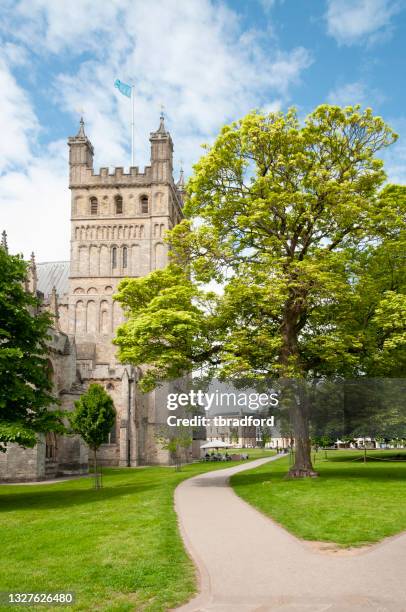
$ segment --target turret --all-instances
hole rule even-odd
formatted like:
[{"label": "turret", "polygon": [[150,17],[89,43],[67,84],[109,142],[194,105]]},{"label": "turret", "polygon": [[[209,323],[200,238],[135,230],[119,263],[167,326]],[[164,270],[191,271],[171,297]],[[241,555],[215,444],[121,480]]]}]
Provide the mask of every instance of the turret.
[{"label": "turret", "polygon": [[80,121],[79,131],[75,137],[69,137],[68,141],[69,151],[70,180],[70,184],[75,184],[80,183],[86,169],[93,169],[93,156],[94,152],[93,147],[85,133],[83,117]]},{"label": "turret", "polygon": [[179,179],[176,185],[182,203],[183,205],[185,193],[185,185],[184,174],[183,165],[181,165]]},{"label": "turret", "polygon": [[53,317],[55,329],[60,330],[59,319],[59,314],[58,295],[56,291],[56,287],[54,286],[53,285],[52,289],[49,302],[49,311]]},{"label": "turret", "polygon": [[8,253],[7,235],[6,231],[4,230],[3,229],[2,235],[1,242],[0,246]]},{"label": "turret", "polygon": [[32,251],[30,261],[28,266],[27,285],[27,290],[36,297],[37,294],[37,283],[38,279],[37,275],[37,271],[34,252]]},{"label": "turret", "polygon": [[150,134],[151,150],[151,156],[152,178],[153,182],[169,182],[172,180],[173,160],[173,143],[170,134],[166,131],[163,113],[161,113],[159,127],[157,131]]}]

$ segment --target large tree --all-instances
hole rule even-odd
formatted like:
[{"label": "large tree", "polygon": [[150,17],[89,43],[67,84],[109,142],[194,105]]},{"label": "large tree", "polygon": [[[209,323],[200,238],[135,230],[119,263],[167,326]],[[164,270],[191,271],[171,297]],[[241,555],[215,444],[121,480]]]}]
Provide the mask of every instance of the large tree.
[{"label": "large tree", "polygon": [[[172,230],[170,240],[173,259],[178,262],[179,287],[188,286],[188,309],[194,309],[194,320],[187,323],[187,343],[181,346],[177,337],[159,323],[163,309],[151,312],[151,306],[168,296],[163,275],[155,286],[155,294],[143,304],[134,299],[133,280],[122,285],[118,297],[130,315],[129,323],[119,331],[117,342],[122,349],[122,357],[137,363],[133,345],[144,343],[143,357],[152,367],[148,372],[149,379],[173,375],[167,362],[170,347],[182,355],[176,374],[202,359],[220,369],[223,376],[276,377],[293,381],[326,374],[365,373],[366,360],[376,348],[372,331],[363,334],[348,310],[348,304],[356,305],[356,294],[373,268],[370,264],[372,253],[387,241],[398,239],[404,220],[404,196],[381,189],[385,179],[383,163],[376,154],[395,140],[396,134],[368,109],[363,112],[357,107],[322,106],[318,107],[301,125],[295,112],[262,114],[255,112],[223,129],[214,143],[196,165],[187,190],[186,219]],[[291,470],[291,476],[312,475],[308,426],[308,404],[304,396],[298,404],[291,402],[296,441],[295,463]],[[377,283],[373,312],[367,315],[376,329],[375,340],[382,339],[384,312],[398,312],[402,300],[397,289],[386,293]],[[209,297],[210,305],[198,305],[205,299],[195,284],[213,280],[223,283],[224,292],[221,298]],[[388,330],[392,338],[381,351],[399,349],[399,332]],[[176,311],[176,281],[171,276],[172,316]],[[203,337],[204,350],[199,352],[199,340]]]},{"label": "large tree", "polygon": [[21,257],[8,254],[3,245],[0,249],[0,450],[5,452],[7,443],[17,443],[25,447],[33,447],[37,442],[38,433],[64,430],[59,411],[48,409],[57,401],[52,393],[53,383],[48,358],[47,333],[52,321],[48,314],[39,312],[39,299],[24,289],[27,276],[27,265]]}]

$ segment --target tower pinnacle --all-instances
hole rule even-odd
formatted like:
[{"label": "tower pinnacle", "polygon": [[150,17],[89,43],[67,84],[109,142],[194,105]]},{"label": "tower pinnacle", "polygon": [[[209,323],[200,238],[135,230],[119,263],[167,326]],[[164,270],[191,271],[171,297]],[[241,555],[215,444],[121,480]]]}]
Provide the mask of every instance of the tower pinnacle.
[{"label": "tower pinnacle", "polygon": [[183,164],[181,161],[180,174],[179,179],[177,183],[177,187],[181,190],[183,190],[185,185],[184,176]]},{"label": "tower pinnacle", "polygon": [[82,116],[80,119],[80,125],[79,130],[77,134],[77,137],[86,137],[86,135],[84,129],[84,121]]},{"label": "tower pinnacle", "polygon": [[80,117],[79,129],[76,135],[68,138],[69,154],[70,180],[70,185],[78,183],[85,178],[88,169],[93,169],[93,148],[91,143],[85,132],[83,117]]},{"label": "tower pinnacle", "polygon": [[164,108],[161,104],[160,121],[160,123],[157,133],[166,135],[167,132],[166,132],[164,120]]},{"label": "tower pinnacle", "polygon": [[7,235],[6,231],[4,230],[3,229],[1,241],[1,246],[6,252],[6,253],[8,252]]},{"label": "tower pinnacle", "polygon": [[54,325],[57,330],[60,330],[59,319],[58,298],[58,294],[57,294],[55,285],[54,285],[51,292],[49,306],[50,311],[54,318]]},{"label": "tower pinnacle", "polygon": [[30,262],[28,266],[27,285],[27,290],[34,295],[38,294],[37,293],[37,282],[38,280],[36,264],[34,252],[31,252]]}]

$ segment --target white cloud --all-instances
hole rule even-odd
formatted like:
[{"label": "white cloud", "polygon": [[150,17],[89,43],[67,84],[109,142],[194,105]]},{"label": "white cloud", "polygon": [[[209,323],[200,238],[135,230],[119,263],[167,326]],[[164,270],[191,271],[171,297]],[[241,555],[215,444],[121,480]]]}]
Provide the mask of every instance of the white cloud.
[{"label": "white cloud", "polygon": [[[187,172],[201,153],[200,144],[210,141],[223,123],[236,119],[255,107],[276,108],[288,99],[291,86],[300,81],[302,72],[312,61],[309,52],[301,47],[285,50],[278,48],[268,31],[243,31],[237,14],[225,5],[207,0],[157,0],[153,3],[129,0],[114,0],[104,3],[82,0],[79,11],[76,3],[59,0],[22,0],[16,4],[10,1],[6,24],[14,32],[18,45],[34,49],[38,60],[49,62],[55,56],[63,67],[71,57],[76,58],[76,72],[65,69],[52,77],[54,82],[53,105],[77,120],[83,108],[87,132],[95,148],[95,166],[128,166],[130,134],[130,102],[112,86],[116,78],[134,82],[136,90],[136,163],[142,166],[149,161],[149,132],[157,128],[160,105],[165,104],[167,120],[175,145],[175,168],[182,157]],[[18,248],[28,253],[32,248],[48,260],[68,256],[69,215],[65,203],[68,197],[65,145],[59,143],[49,161],[49,149],[34,157],[32,151],[37,149],[36,132],[38,124],[27,97],[14,81],[16,90],[10,105],[19,111],[6,113],[11,140],[16,143],[12,159],[25,166],[20,173],[15,170],[0,181],[0,197],[6,204],[8,226],[14,238],[19,231]],[[18,230],[26,214],[27,234]],[[29,232],[29,225],[39,228],[36,236]],[[10,48],[9,63],[13,50],[16,62],[18,52]],[[12,215],[18,215],[21,221],[12,221]],[[46,235],[53,236],[47,244]],[[53,213],[59,205],[59,215]]]},{"label": "white cloud", "polygon": [[356,82],[348,83],[338,86],[330,92],[327,97],[327,101],[331,104],[344,106],[360,104],[362,106],[367,106],[375,108],[385,101],[385,96],[376,89],[368,87],[363,81],[357,81]]},{"label": "white cloud", "polygon": [[[71,112],[81,104],[85,111],[90,134],[97,150],[107,154],[103,163],[116,164],[120,161],[112,154],[128,140],[129,102],[112,88],[112,82],[116,77],[136,83],[136,123],[141,141],[141,161],[146,163],[149,130],[156,128],[161,102],[165,105],[176,147],[186,159],[191,152],[190,143],[197,138],[201,143],[212,137],[222,123],[234,119],[255,107],[272,102],[281,95],[286,97],[292,84],[298,81],[302,72],[311,62],[310,54],[302,47],[286,52],[265,50],[264,34],[253,31],[241,33],[236,15],[222,5],[214,6],[207,0],[198,0],[194,2],[177,2],[175,11],[173,2],[160,1],[147,5],[142,2],[130,3],[125,12],[126,31],[117,30],[117,39],[127,38],[128,47],[113,43],[110,49],[111,55],[107,62],[94,61],[83,64],[79,74],[67,79],[66,74],[61,77],[65,109]],[[193,158],[200,153],[195,148]],[[269,100],[269,91],[275,92]],[[100,129],[104,121],[106,129]]]},{"label": "white cloud", "polygon": [[[19,27],[16,36],[38,52],[46,50],[56,54],[68,49],[70,53],[79,54],[86,50],[92,50],[99,51],[102,46],[108,52],[108,47],[104,47],[105,43],[110,40],[115,28],[119,27],[118,21],[122,9],[130,4],[130,0],[110,0],[106,2],[94,2],[94,0],[81,0],[80,4],[63,0],[20,0],[17,4],[13,1],[9,2],[8,21],[18,20]],[[91,34],[97,30],[102,37],[96,37]]]},{"label": "white cloud", "polygon": [[[0,124],[1,143],[0,148],[0,173],[4,172],[8,168],[15,165],[24,165],[30,160],[30,148],[29,139],[35,137],[38,132],[39,126],[26,92],[20,87],[11,72],[5,57],[0,57],[0,81],[1,101]],[[17,60],[15,55],[13,61]]]},{"label": "white cloud", "polygon": [[68,179],[66,146],[64,142],[55,142],[46,149],[43,156],[34,158],[25,171],[10,171],[0,177],[1,229],[7,231],[10,251],[14,253],[21,252],[27,259],[33,249],[38,261],[61,260],[68,258],[70,235],[68,221],[70,214],[70,193],[67,187]]},{"label": "white cloud", "polygon": [[259,2],[263,9],[265,13],[269,13],[277,3],[283,4],[284,0],[259,0]]},{"label": "white cloud", "polygon": [[329,103],[342,106],[359,104],[364,105],[366,98],[366,89],[364,84],[360,82],[353,82],[338,87],[329,93],[327,98]]},{"label": "white cloud", "polygon": [[6,59],[9,66],[18,66],[27,65],[29,62],[28,54],[26,49],[20,45],[17,45],[11,42],[6,42],[3,46],[2,50],[3,56]]},{"label": "white cloud", "polygon": [[399,3],[394,0],[328,0],[328,5],[326,15],[328,31],[339,43],[348,45],[365,42],[372,43],[390,32],[391,19],[400,9]]}]

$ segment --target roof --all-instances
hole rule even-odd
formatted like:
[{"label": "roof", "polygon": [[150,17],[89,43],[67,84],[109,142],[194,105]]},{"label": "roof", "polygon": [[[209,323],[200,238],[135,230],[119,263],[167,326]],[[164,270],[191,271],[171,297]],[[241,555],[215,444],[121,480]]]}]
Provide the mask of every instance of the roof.
[{"label": "roof", "polygon": [[38,282],[37,283],[37,289],[43,293],[46,298],[52,291],[53,286],[55,286],[57,294],[60,296],[69,291],[69,275],[70,261],[58,261],[56,262],[51,262],[37,263],[36,266]]},{"label": "roof", "polygon": [[204,444],[199,448],[204,449],[212,449],[225,448],[229,448],[230,446],[231,445],[226,443],[221,440],[215,440],[211,441]]}]

